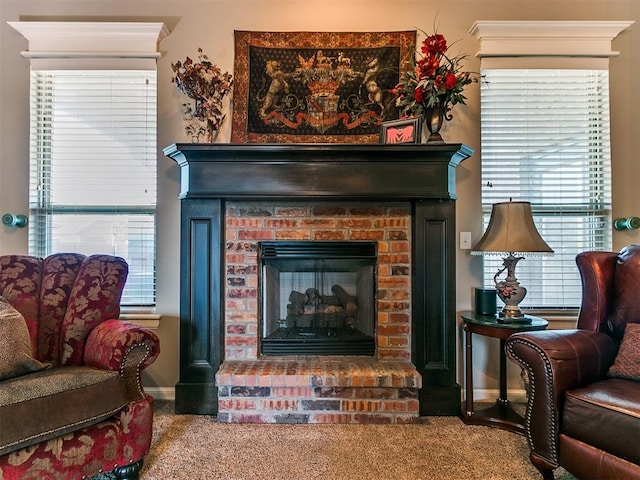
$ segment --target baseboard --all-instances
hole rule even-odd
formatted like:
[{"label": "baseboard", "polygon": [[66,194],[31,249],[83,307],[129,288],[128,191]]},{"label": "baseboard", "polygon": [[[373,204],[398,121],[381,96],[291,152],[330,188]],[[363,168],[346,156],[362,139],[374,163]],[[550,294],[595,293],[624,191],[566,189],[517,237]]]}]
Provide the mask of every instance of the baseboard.
[{"label": "baseboard", "polygon": [[151,395],[154,399],[159,400],[175,401],[175,387],[144,387],[144,391],[149,395]]}]

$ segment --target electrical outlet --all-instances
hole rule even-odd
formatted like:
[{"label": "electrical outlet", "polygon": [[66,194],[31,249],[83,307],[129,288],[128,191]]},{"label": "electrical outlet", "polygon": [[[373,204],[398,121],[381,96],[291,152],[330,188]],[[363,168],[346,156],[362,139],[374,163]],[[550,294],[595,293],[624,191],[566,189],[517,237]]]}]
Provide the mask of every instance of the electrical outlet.
[{"label": "electrical outlet", "polygon": [[471,232],[460,232],[460,249],[464,250],[468,250],[471,249]]}]

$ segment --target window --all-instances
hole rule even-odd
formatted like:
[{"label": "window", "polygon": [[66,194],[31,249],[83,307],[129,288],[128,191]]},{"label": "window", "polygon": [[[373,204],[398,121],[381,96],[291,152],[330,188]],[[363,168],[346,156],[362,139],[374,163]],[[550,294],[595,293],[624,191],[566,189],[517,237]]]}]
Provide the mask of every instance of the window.
[{"label": "window", "polygon": [[[609,132],[608,70],[489,69],[481,71],[486,80],[481,87],[482,179],[482,202],[486,229],[493,203],[512,200],[531,202],[535,223],[542,237],[555,251],[553,256],[531,256],[519,265],[518,278],[529,290],[522,307],[578,308],[581,298],[581,281],[575,265],[575,255],[583,250],[611,250],[611,196]],[[484,266],[485,284],[493,284],[493,276],[503,261],[498,258],[486,257]]]},{"label": "window", "polygon": [[29,250],[32,255],[45,256],[55,252],[101,253],[123,256],[129,264],[129,274],[121,302],[123,306],[142,307],[155,305],[157,133],[157,92],[156,65],[158,41],[168,33],[162,23],[132,22],[35,22],[8,22],[29,41],[29,50],[22,54],[31,59],[30,196]]},{"label": "window", "polygon": [[72,70],[50,71],[33,70],[31,76],[30,216],[29,249],[33,255],[46,256],[55,252],[106,253],[125,257],[130,269],[122,300],[122,305],[151,305],[155,303],[155,221],[156,185],[156,71],[103,70]]},{"label": "window", "polygon": [[[481,83],[481,134],[482,206],[485,230],[488,223],[493,203],[513,200],[530,202],[535,222],[540,234],[556,253],[552,256],[530,256],[518,266],[518,279],[529,290],[521,305],[526,308],[575,309],[581,305],[581,280],[575,264],[575,255],[584,250],[611,250],[611,164],[609,126],[609,58],[618,54],[611,51],[611,41],[633,22],[596,22],[482,21],[475,24],[470,31],[480,39],[481,72],[487,80]],[[493,277],[503,263],[500,258],[484,257],[484,284],[493,286]]]}]

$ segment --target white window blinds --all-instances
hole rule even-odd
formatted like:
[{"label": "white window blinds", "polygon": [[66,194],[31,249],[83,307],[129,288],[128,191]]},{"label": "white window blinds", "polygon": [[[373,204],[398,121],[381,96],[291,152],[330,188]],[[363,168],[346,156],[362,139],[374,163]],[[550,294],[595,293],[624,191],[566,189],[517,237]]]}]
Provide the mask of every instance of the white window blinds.
[{"label": "white window blinds", "polygon": [[122,256],[128,261],[130,270],[122,301],[123,305],[153,305],[155,301],[155,217],[156,195],[156,70],[33,70],[31,74],[30,209],[30,253],[42,256],[55,252],[104,253]]},{"label": "white window blinds", "polygon": [[[611,199],[608,70],[554,69],[519,69],[482,69],[486,79],[481,86],[481,107],[482,199],[485,229],[488,222],[493,203],[514,200],[531,202],[535,223],[543,238],[556,251],[552,257],[528,257],[518,265],[518,279],[529,291],[521,307],[566,309],[579,307],[581,298],[581,282],[575,263],[575,254],[587,250],[611,250]],[[485,285],[493,285],[493,276],[501,265],[501,258],[484,257]]]}]

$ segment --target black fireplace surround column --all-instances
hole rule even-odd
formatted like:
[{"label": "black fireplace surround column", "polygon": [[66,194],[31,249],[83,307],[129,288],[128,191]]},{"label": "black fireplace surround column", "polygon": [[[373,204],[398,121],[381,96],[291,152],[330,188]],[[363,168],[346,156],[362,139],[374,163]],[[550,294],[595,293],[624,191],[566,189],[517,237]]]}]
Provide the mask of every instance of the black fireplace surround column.
[{"label": "black fireplace surround column", "polygon": [[181,169],[180,302],[180,379],[176,387],[176,413],[217,414],[218,395],[214,377],[224,359],[224,208],[226,200],[295,201],[409,201],[412,206],[412,362],[422,376],[422,387],[419,394],[420,415],[457,415],[460,410],[460,386],[456,380],[455,257],[455,168],[474,151],[463,144],[430,145],[420,144],[383,145],[379,144],[179,144],[167,146],[163,153],[176,161]]}]

